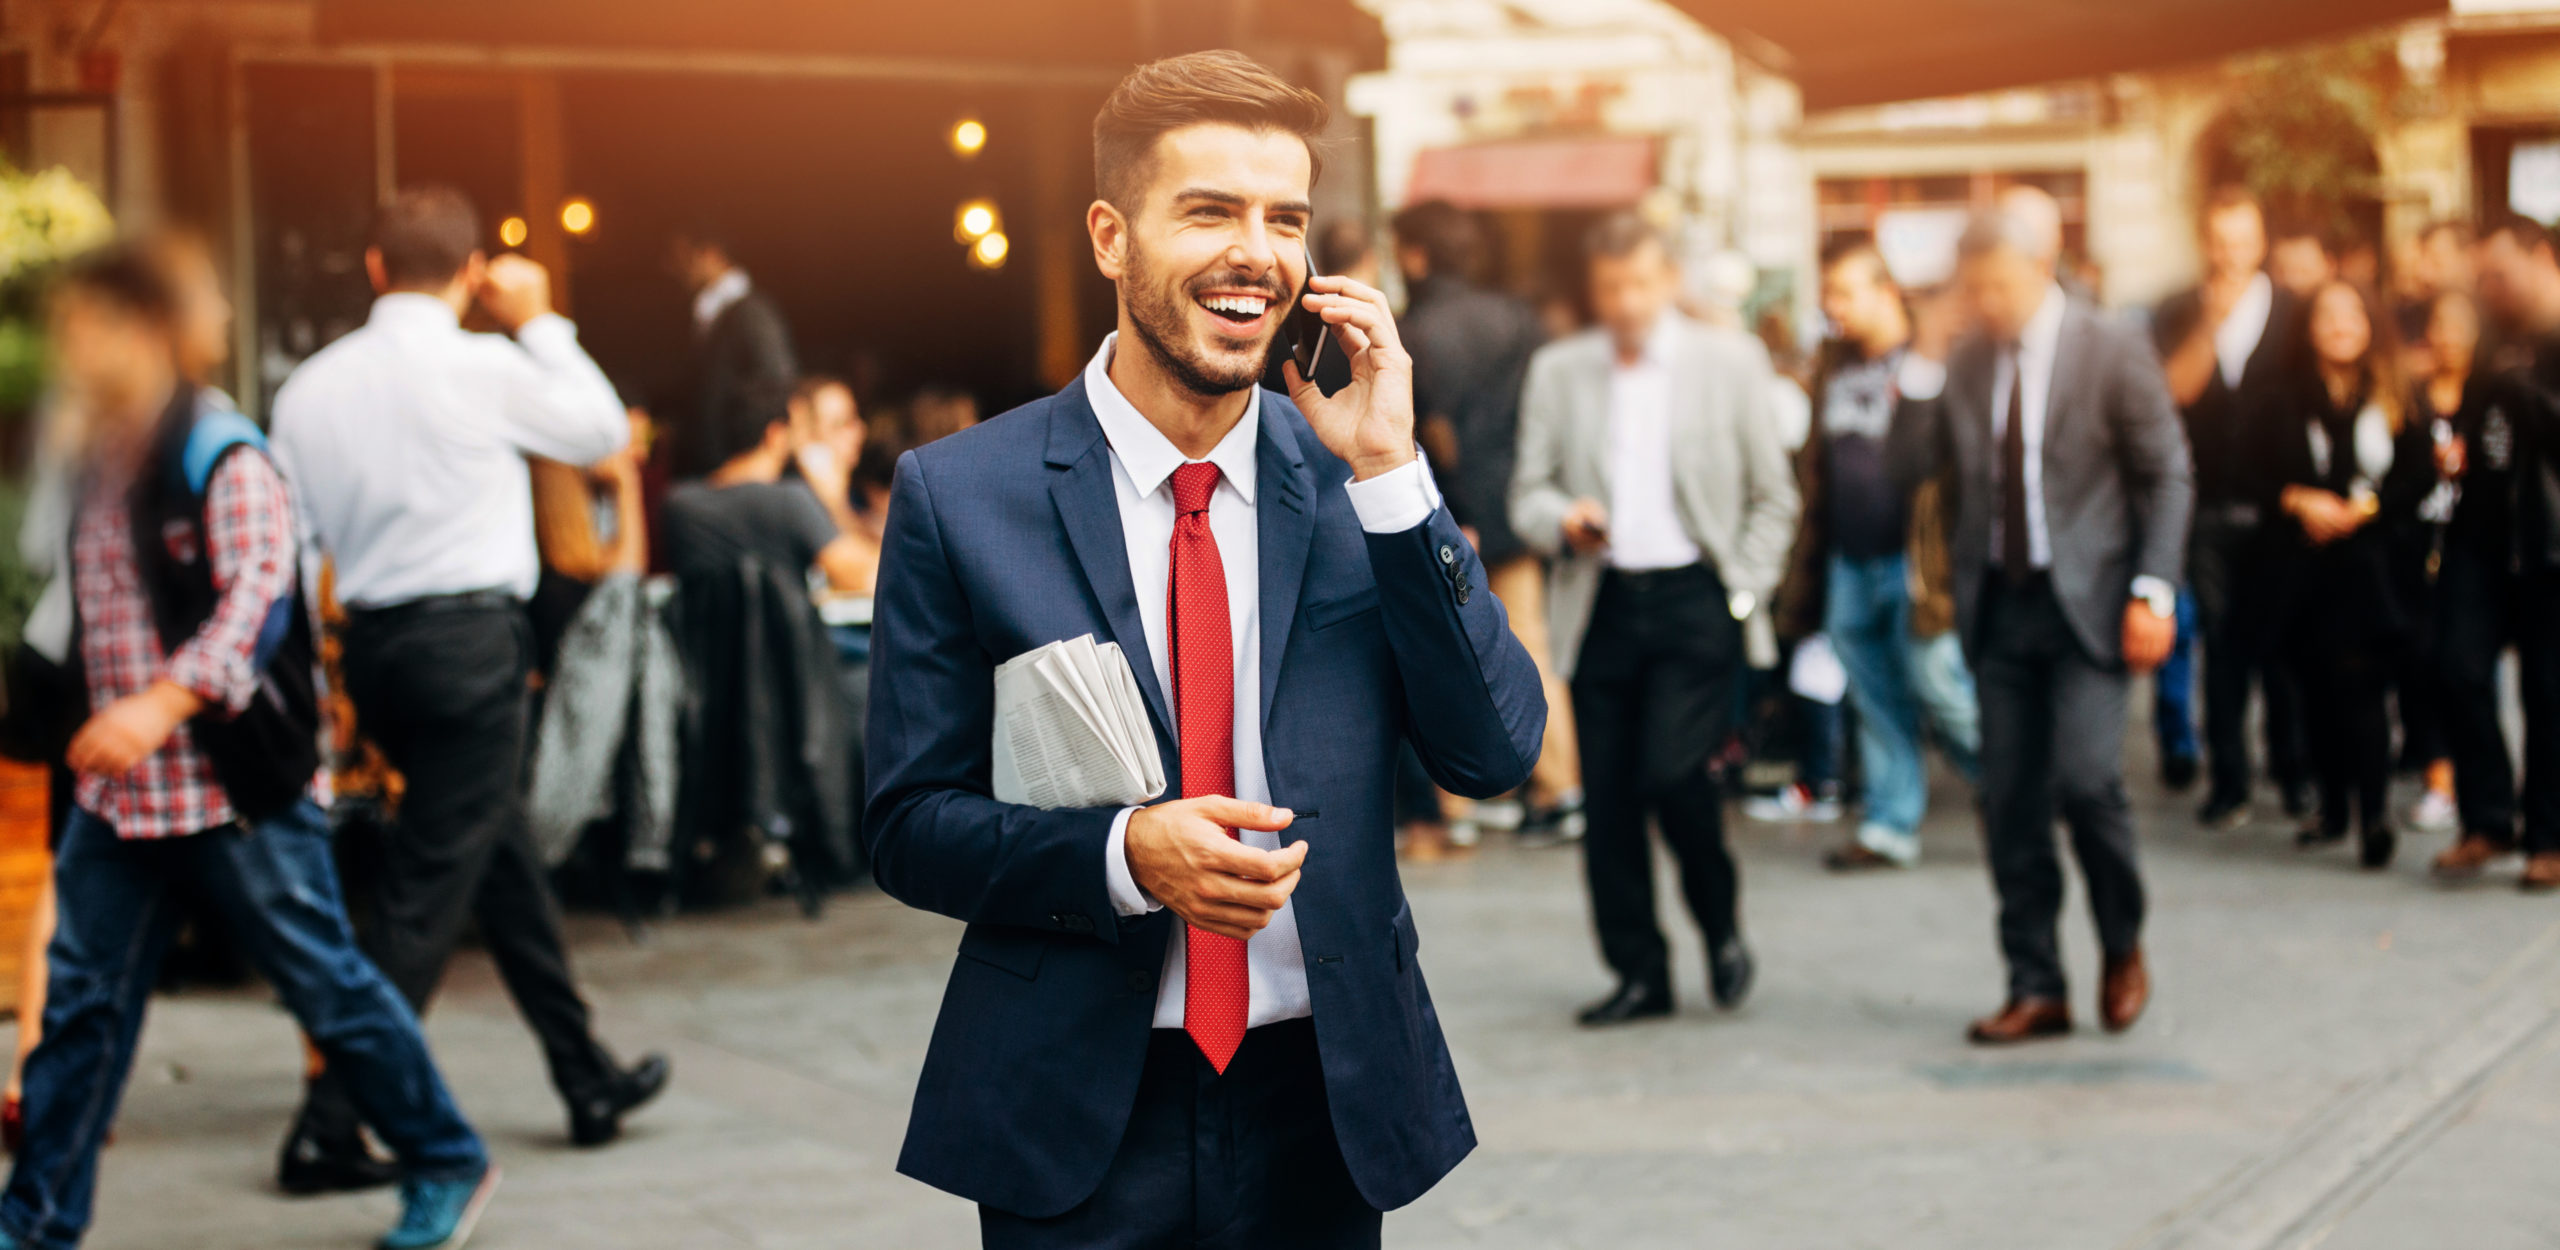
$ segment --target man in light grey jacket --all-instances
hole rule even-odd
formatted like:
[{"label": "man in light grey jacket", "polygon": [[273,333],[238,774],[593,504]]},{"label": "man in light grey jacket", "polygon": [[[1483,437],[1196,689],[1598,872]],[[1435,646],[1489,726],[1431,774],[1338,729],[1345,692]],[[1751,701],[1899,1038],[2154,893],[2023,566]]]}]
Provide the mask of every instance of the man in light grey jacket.
[{"label": "man in light grey jacket", "polygon": [[1754,965],[1737,929],[1735,867],[1723,837],[1720,795],[1708,763],[1730,730],[1744,663],[1742,622],[1776,587],[1793,537],[1799,504],[1794,477],[1768,408],[1770,364],[1756,339],[1689,321],[1672,307],[1679,279],[1665,238],[1632,213],[1604,219],[1588,239],[1592,301],[1602,326],[1543,347],[1529,365],[1509,508],[1520,538],[1552,560],[1549,599],[1556,667],[1570,682],[1585,777],[1587,874],[1603,957],[1621,980],[1615,992],[1579,1016],[1590,1027],[1670,1014],[1669,950],[1656,920],[1646,816],[1656,816],[1679,865],[1683,894],[1708,940],[1710,993],[1720,1006],[1736,1006],[1749,990]]}]

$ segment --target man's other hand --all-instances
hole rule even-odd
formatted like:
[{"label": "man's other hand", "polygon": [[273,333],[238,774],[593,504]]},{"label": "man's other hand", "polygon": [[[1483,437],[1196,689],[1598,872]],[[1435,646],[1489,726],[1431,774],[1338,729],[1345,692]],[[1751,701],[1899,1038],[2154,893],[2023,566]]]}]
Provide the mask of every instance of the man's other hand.
[{"label": "man's other hand", "polygon": [[2137,600],[2127,604],[2122,633],[2122,648],[2127,668],[2136,673],[2147,673],[2157,668],[2168,659],[2175,642],[2176,622],[2174,617],[2162,617],[2146,602]]},{"label": "man's other hand", "polygon": [[552,311],[549,275],[542,265],[526,257],[511,253],[498,256],[488,262],[478,297],[491,316],[511,334],[534,319]]},{"label": "man's other hand", "polygon": [[115,700],[92,715],[77,732],[66,750],[66,764],[79,773],[109,778],[122,777],[162,747],[180,725],[204,706],[197,696],[172,682],[160,681],[134,694]]},{"label": "man's other hand", "polygon": [[1573,502],[1563,516],[1561,525],[1564,542],[1577,554],[1592,554],[1607,546],[1609,521],[1606,505],[1595,499],[1583,498]]},{"label": "man's other hand", "polygon": [[1145,892],[1195,928],[1244,941],[1266,926],[1297,886],[1307,846],[1303,841],[1269,852],[1243,844],[1229,829],[1285,830],[1294,818],[1288,810],[1222,796],[1205,796],[1143,807],[1131,814],[1122,841],[1132,879]]}]

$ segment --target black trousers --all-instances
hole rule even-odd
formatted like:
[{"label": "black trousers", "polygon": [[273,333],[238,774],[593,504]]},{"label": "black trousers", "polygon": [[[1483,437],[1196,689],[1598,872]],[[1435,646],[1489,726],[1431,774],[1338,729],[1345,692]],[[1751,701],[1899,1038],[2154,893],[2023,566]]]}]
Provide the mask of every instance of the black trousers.
[{"label": "black trousers", "polygon": [[1583,845],[1594,920],[1604,961],[1624,980],[1668,985],[1669,949],[1657,921],[1648,817],[1656,819],[1678,865],[1683,896],[1712,949],[1737,935],[1737,870],[1724,838],[1721,794],[1707,765],[1729,730],[1744,662],[1741,627],[1731,615],[1724,586],[1714,570],[1702,564],[1664,571],[1604,574],[1570,688],[1584,773],[1587,830]]},{"label": "black trousers", "polygon": [[[476,595],[431,600],[353,616],[345,637],[344,676],[361,725],[408,784],[383,853],[375,915],[363,935],[365,951],[422,1014],[466,928],[474,920],[518,1009],[541,1042],[554,1087],[573,1104],[599,1094],[615,1072],[613,1059],[592,1035],[588,1009],[571,978],[546,872],[527,830],[522,776],[526,761],[531,628],[520,605]],[[354,1112],[325,1077],[314,1089],[306,1123],[322,1131],[349,1123]]]},{"label": "black trousers", "polygon": [[2305,718],[2291,667],[2266,656],[2269,632],[2265,606],[2255,591],[2263,560],[2263,537],[2257,523],[2205,511],[2198,516],[2191,539],[2189,565],[2202,657],[2204,728],[2213,799],[2244,802],[2251,790],[2252,764],[2246,729],[2252,685],[2262,688],[2265,700],[2265,746],[2269,772],[2279,785],[2292,789],[2309,776]]},{"label": "black trousers", "polygon": [[2388,789],[2393,770],[2388,698],[2393,672],[2390,649],[2372,642],[2334,636],[2339,630],[2314,628],[2296,632],[2291,647],[2310,737],[2319,794],[2319,826],[2325,833],[2342,834],[2349,829],[2351,810],[2358,828],[2377,832],[2389,826]]},{"label": "black trousers", "polygon": [[2435,632],[2443,722],[2455,767],[2457,796],[2464,832],[2511,844],[2515,840],[2518,803],[2512,762],[2499,714],[2498,663],[2510,641],[2518,652],[2520,689],[2525,717],[2525,782],[2522,795],[2523,841],[2527,851],[2560,851],[2560,571],[2542,568],[2511,574],[2501,561],[2464,548],[2447,548],[2437,583]]},{"label": "black trousers", "polygon": [[2059,953],[2058,923],[2065,893],[2053,830],[2058,808],[2085,880],[2102,949],[2112,957],[2136,950],[2146,903],[2121,763],[2130,684],[2121,665],[2103,665],[2089,655],[2072,632],[2046,575],[2011,584],[1994,571],[1983,595],[1977,679],[1983,736],[1983,795],[1988,857],[1999,902],[1998,930],[2013,998],[2063,998],[2068,988]]},{"label": "black trousers", "polygon": [[1250,1029],[1223,1076],[1212,1069],[1187,1034],[1177,1029],[1154,1029],[1130,1123],[1098,1191],[1062,1215],[1037,1220],[981,1206],[982,1245],[991,1250],[1373,1250],[1380,1245],[1382,1216],[1358,1194],[1334,1135],[1312,1020],[1296,1019]]}]

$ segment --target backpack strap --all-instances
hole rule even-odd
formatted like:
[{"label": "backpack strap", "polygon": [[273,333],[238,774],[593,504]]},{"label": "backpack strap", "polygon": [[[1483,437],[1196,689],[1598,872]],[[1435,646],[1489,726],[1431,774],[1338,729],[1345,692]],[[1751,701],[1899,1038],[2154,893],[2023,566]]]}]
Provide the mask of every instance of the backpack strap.
[{"label": "backpack strap", "polygon": [[267,449],[266,435],[250,419],[236,410],[208,402],[192,424],[177,463],[187,494],[200,500],[206,492],[211,475],[227,453],[239,446],[250,446],[263,454]]}]

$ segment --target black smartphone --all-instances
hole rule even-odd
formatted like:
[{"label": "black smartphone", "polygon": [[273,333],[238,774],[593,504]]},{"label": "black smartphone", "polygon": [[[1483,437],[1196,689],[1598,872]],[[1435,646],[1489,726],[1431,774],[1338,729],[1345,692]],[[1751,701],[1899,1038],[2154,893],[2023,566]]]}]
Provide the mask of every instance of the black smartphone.
[{"label": "black smartphone", "polygon": [[1329,327],[1318,314],[1307,306],[1305,297],[1317,272],[1309,251],[1306,268],[1308,283],[1293,302],[1284,323],[1300,376],[1310,380],[1314,379],[1316,362],[1329,335]]}]

